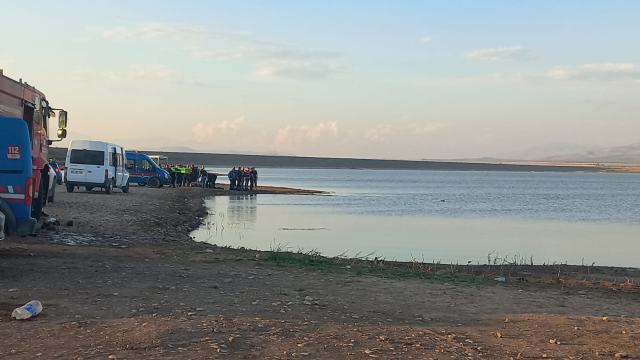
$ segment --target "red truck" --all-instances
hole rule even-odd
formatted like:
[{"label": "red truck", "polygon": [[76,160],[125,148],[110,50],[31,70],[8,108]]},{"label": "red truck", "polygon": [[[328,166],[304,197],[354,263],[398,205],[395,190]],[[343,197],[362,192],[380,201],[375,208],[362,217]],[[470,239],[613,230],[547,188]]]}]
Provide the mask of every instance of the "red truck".
[{"label": "red truck", "polygon": [[[67,112],[61,109],[56,109],[50,106],[45,94],[22,80],[16,81],[5,76],[0,68],[0,136],[7,138],[21,136],[26,134],[10,134],[6,133],[11,127],[3,127],[3,119],[16,118],[22,119],[26,122],[29,138],[30,149],[23,149],[19,146],[10,146],[0,149],[0,158],[12,159],[31,156],[32,182],[28,188],[17,187],[31,200],[31,217],[37,220],[41,217],[42,208],[47,202],[50,180],[50,167],[48,159],[48,148],[54,141],[49,131],[50,119],[56,116],[55,111],[58,111],[57,142],[66,137]],[[3,184],[3,180],[7,180],[9,175],[3,176],[4,169],[0,169],[0,202],[5,198],[16,198],[16,187],[9,184]],[[12,194],[7,192],[13,190]]]}]

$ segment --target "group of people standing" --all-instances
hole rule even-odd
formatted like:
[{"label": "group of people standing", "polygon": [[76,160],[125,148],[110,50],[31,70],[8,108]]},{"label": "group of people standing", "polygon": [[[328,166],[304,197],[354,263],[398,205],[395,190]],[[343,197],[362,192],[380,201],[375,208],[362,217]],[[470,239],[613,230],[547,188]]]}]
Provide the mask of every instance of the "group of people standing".
[{"label": "group of people standing", "polygon": [[177,187],[184,187],[199,186],[205,188],[216,188],[215,184],[218,176],[214,173],[208,173],[203,165],[199,168],[193,164],[184,166],[180,164],[172,165],[165,165],[165,170],[168,171],[171,178],[171,182],[170,186],[174,188]]},{"label": "group of people standing", "polygon": [[228,177],[230,181],[230,190],[245,191],[257,189],[257,185],[258,175],[257,170],[253,167],[237,167],[239,168],[234,167],[228,174]]}]

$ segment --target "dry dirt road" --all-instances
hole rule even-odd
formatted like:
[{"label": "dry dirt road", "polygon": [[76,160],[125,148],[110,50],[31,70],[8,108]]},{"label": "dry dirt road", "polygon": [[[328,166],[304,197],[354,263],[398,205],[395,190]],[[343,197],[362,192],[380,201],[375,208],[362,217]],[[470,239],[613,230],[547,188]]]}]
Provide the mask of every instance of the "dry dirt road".
[{"label": "dry dirt road", "polygon": [[[425,280],[400,277],[383,278],[361,275],[352,268],[312,266],[265,261],[269,254],[246,250],[235,250],[193,243],[187,234],[207,212],[202,208],[202,198],[212,194],[204,189],[162,189],[132,188],[129,194],[115,192],[110,196],[97,192],[58,193],[56,201],[45,209],[62,224],[43,231],[37,237],[7,240],[0,249],[0,359],[448,359],[587,359],[640,357],[640,295],[636,292],[608,291],[598,287],[570,287],[532,283],[508,283]],[[42,301],[45,311],[26,321],[10,320],[11,309],[34,299]]]}]

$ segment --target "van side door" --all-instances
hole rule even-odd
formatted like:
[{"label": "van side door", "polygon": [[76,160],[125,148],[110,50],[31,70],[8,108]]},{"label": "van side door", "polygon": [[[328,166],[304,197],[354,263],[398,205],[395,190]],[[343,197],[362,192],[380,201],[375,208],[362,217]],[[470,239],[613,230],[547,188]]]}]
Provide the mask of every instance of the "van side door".
[{"label": "van side door", "polygon": [[122,182],[122,186],[126,186],[127,182],[128,182],[129,174],[126,168],[126,155],[123,147],[120,149],[119,158],[119,163],[122,169],[122,175],[123,173]]},{"label": "van side door", "polygon": [[145,179],[145,184],[151,178],[157,175],[156,172],[156,167],[151,163],[153,162],[145,158],[139,158],[137,161],[139,169],[142,175],[143,179]]},{"label": "van side door", "polygon": [[117,148],[114,146],[109,146],[109,165],[108,163],[109,173],[110,177],[114,179],[116,181],[115,182],[112,187],[118,187],[120,178],[117,169],[118,169],[117,164]]}]

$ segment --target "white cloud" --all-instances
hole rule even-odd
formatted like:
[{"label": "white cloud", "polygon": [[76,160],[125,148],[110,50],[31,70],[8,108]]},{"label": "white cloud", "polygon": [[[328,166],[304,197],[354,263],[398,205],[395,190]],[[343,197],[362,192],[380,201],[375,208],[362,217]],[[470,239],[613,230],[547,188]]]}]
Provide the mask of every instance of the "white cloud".
[{"label": "white cloud", "polygon": [[223,60],[230,59],[285,59],[312,60],[332,58],[338,57],[342,54],[336,52],[324,51],[310,49],[306,49],[295,46],[279,45],[263,45],[259,46],[244,46],[232,48],[228,48],[217,50],[206,50],[195,48],[192,52],[193,56],[199,59],[219,59]]},{"label": "white cloud", "polygon": [[339,66],[315,62],[271,62],[259,65],[255,72],[257,76],[265,78],[296,80],[318,80],[333,79],[346,72],[346,68]]},{"label": "white cloud", "polygon": [[[101,35],[105,38],[112,40],[151,40],[156,39],[174,41],[179,40],[183,50],[188,50],[196,59],[237,59],[242,58],[277,59],[313,60],[340,57],[341,53],[335,52],[304,48],[296,45],[261,39],[248,32],[240,31],[235,32],[214,30],[207,27],[187,24],[165,23],[151,22],[153,23],[143,23],[132,26],[125,26],[101,29]],[[240,45],[233,47],[225,47],[234,43]]]},{"label": "white cloud", "polygon": [[332,121],[334,122],[323,122],[313,126],[288,126],[279,130],[275,138],[274,143],[277,148],[291,148],[300,145],[312,145],[316,143],[336,140],[339,134],[338,122]]},{"label": "white cloud", "polygon": [[557,67],[551,70],[547,74],[547,78],[554,80],[594,81],[603,82],[640,82],[640,68],[636,64],[628,63],[603,63],[601,64],[587,64],[579,66],[573,66]]},{"label": "white cloud", "polygon": [[421,41],[422,42],[426,43],[431,41],[432,40],[432,36],[426,36],[422,38]]},{"label": "white cloud", "polygon": [[394,127],[390,125],[379,124],[369,129],[365,130],[363,137],[366,141],[377,142],[386,140],[391,134],[395,132]]},{"label": "white cloud", "polygon": [[231,60],[244,59],[256,62],[256,75],[262,77],[308,80],[331,78],[346,69],[342,66],[324,63],[328,59],[336,59],[343,55],[338,52],[313,49],[276,41],[260,39],[248,32],[238,32],[218,31],[207,27],[186,24],[164,23],[153,22],[134,25],[100,29],[101,36],[114,41],[133,40],[145,41],[150,40],[159,40],[175,43],[176,50],[189,54],[196,60]]},{"label": "white cloud", "polygon": [[235,134],[240,130],[244,123],[244,117],[240,117],[233,120],[226,120],[220,123],[209,123],[207,124],[200,122],[192,128],[193,138],[194,140],[202,142],[207,142],[212,140],[219,139]]},{"label": "white cloud", "polygon": [[487,61],[491,62],[504,61],[524,61],[533,59],[534,55],[529,51],[519,46],[514,46],[510,47],[505,47],[485,49],[469,51],[464,53],[464,56],[469,59],[476,61]]},{"label": "white cloud", "polygon": [[435,132],[445,128],[445,124],[441,123],[429,123],[425,124],[405,121],[395,121],[393,125],[387,124],[379,124],[371,128],[365,130],[362,137],[367,142],[384,142],[393,140],[397,140],[400,138],[408,138],[418,136],[424,136]]},{"label": "white cloud", "polygon": [[198,36],[207,36],[218,37],[231,35],[236,36],[241,35],[241,33],[234,33],[216,32],[202,26],[183,24],[169,23],[149,22],[140,24],[133,26],[124,26],[100,29],[101,35],[105,38],[113,40],[140,39],[146,40],[155,39],[183,39],[187,37]]},{"label": "white cloud", "polygon": [[207,84],[199,80],[190,78],[180,73],[177,69],[164,65],[150,65],[139,65],[131,66],[124,70],[113,70],[100,73],[110,81],[124,81],[147,82],[161,82],[186,85],[203,86],[207,86]]}]

